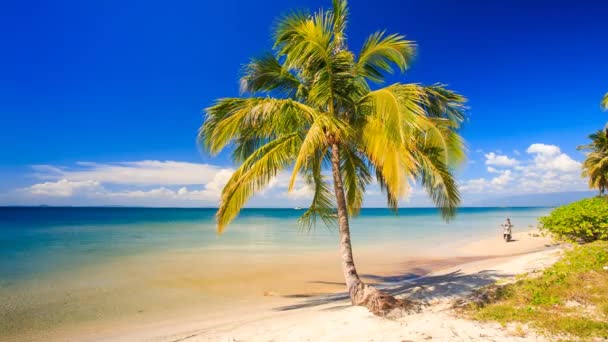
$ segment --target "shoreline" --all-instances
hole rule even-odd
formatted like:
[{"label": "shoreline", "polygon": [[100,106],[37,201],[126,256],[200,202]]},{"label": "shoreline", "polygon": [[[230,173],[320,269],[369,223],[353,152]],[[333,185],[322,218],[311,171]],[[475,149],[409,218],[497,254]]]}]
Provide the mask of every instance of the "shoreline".
[{"label": "shoreline", "polygon": [[[214,291],[206,296],[210,301],[198,298],[182,307],[168,305],[169,298],[164,298],[163,310],[131,314],[113,319],[101,319],[74,325],[15,335],[21,340],[75,340],[161,340],[165,337],[180,335],[185,331],[211,331],[216,327],[237,322],[250,321],[254,322],[265,319],[283,320],[282,314],[289,316],[300,311],[316,307],[307,303],[321,300],[325,297],[339,296],[344,290],[336,253],[312,253],[299,258],[298,262],[282,264],[270,275],[261,270],[254,270],[252,274],[245,274],[232,280],[225,278],[216,285],[209,283],[204,284],[206,290],[222,287],[222,291],[214,294],[219,297],[212,299]],[[465,243],[452,250],[449,257],[432,251],[418,258],[412,257],[391,247],[382,249],[363,249],[356,251],[357,263],[364,281],[384,286],[407,283],[427,278],[448,270],[456,270],[463,267],[471,268],[475,265],[491,265],[547,250],[548,238],[532,237],[526,232],[514,233],[515,242],[507,243],[498,238],[486,238],[476,242]],[[189,280],[177,280],[172,284],[163,284],[181,291],[192,291],[191,296],[200,293],[201,284],[196,282],[196,274],[191,273],[200,265],[192,265]],[[167,266],[176,265],[176,260],[168,259]],[[178,267],[174,274],[181,274],[186,272]],[[228,258],[224,265],[229,265],[235,260]],[[160,300],[150,294],[148,300]],[[187,260],[193,256],[186,253],[183,257]],[[294,275],[289,272],[295,268],[299,270]],[[349,302],[340,305],[349,308]],[[11,339],[10,335],[0,339]],[[243,283],[244,279],[249,279],[248,283]],[[258,279],[251,276],[257,273]],[[150,281],[144,277],[143,282]]]}]

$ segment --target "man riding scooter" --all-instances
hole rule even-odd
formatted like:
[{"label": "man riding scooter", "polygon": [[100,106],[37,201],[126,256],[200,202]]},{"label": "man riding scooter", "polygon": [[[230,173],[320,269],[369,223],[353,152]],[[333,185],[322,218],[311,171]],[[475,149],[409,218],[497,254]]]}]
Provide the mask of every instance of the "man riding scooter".
[{"label": "man riding scooter", "polygon": [[503,237],[507,243],[511,241],[512,233],[512,228],[513,226],[510,220],[510,218],[507,218],[505,223],[501,225],[503,228]]}]

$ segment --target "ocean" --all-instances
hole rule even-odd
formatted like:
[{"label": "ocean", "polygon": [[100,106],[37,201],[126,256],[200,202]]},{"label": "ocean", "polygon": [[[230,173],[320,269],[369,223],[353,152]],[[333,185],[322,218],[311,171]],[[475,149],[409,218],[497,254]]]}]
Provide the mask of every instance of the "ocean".
[{"label": "ocean", "polygon": [[[245,209],[221,236],[216,233],[214,221],[215,209],[168,208],[60,207],[0,207],[0,282],[14,281],[19,279],[32,278],[44,273],[53,273],[68,269],[85,268],[93,264],[111,261],[130,255],[150,253],[174,249],[206,249],[210,251],[221,249],[232,249],[252,252],[286,249],[294,250],[336,248],[337,230],[325,226],[321,221],[313,230],[303,230],[297,219],[304,211],[291,209]],[[400,241],[407,245],[422,247],[456,239],[463,240],[485,237],[493,234],[500,235],[500,224],[509,216],[517,229],[528,229],[537,224],[537,218],[548,213],[550,209],[544,208],[522,207],[518,208],[461,208],[455,218],[447,224],[442,220],[436,208],[401,208],[397,214],[383,208],[364,208],[358,217],[351,219],[352,240],[354,245],[371,245]]]}]

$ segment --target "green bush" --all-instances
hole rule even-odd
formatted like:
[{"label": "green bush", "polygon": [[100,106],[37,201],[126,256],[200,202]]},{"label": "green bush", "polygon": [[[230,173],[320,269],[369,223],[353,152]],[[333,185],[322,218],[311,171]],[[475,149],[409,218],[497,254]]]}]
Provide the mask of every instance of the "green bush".
[{"label": "green bush", "polygon": [[548,215],[539,219],[541,230],[547,231],[554,234],[559,238],[572,241],[577,241],[590,242],[598,240],[608,240],[608,202],[605,198],[596,197],[575,202],[555,209]]}]

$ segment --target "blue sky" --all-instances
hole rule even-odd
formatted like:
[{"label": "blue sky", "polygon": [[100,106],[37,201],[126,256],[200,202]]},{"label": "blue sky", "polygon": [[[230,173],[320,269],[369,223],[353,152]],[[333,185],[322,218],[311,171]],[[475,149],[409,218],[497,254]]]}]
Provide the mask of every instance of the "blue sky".
[{"label": "blue sky", "polygon": [[[225,155],[212,158],[199,152],[194,138],[203,118],[201,110],[220,97],[238,96],[238,77],[243,63],[271,48],[270,30],[274,21],[289,9],[329,7],[331,1],[163,1],[59,1],[6,2],[0,15],[0,40],[3,46],[0,61],[0,204],[101,204],[214,206],[217,194],[233,166]],[[380,29],[404,34],[419,45],[416,61],[404,76],[392,77],[391,81],[431,83],[442,82],[469,98],[469,117],[462,132],[469,146],[469,162],[458,174],[466,204],[497,196],[586,190],[578,168],[584,156],[574,148],[586,142],[586,135],[604,126],[608,113],[600,111],[599,100],[608,89],[607,1],[410,1],[350,1],[349,45],[356,52],[368,34]],[[256,197],[252,204],[262,206],[305,204],[309,194],[305,187],[287,196],[281,176],[268,191]],[[423,195],[415,190],[407,205],[424,205]],[[371,188],[367,205],[381,205],[380,196]]]}]

